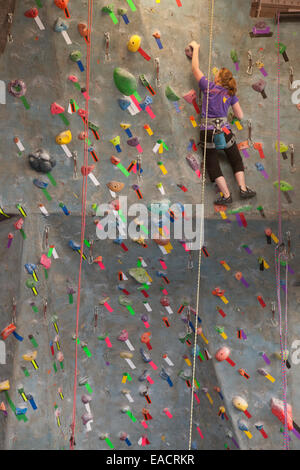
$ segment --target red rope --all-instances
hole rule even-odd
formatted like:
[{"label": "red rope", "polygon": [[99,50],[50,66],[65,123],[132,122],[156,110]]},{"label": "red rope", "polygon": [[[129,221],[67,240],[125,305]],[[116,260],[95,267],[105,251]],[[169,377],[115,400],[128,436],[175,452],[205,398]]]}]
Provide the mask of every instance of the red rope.
[{"label": "red rope", "polygon": [[[75,348],[75,371],[74,369],[73,404],[72,421],[71,430],[70,449],[74,451],[76,420],[76,408],[77,386],[77,374],[78,352],[78,346],[77,342],[78,336],[79,320],[80,302],[81,286],[83,251],[86,223],[86,211],[87,189],[87,173],[85,170],[84,173],[82,183],[82,193],[81,216],[81,232],[80,253],[81,251],[78,277],[77,294],[76,317]],[[93,0],[88,0],[88,33],[87,50],[86,73],[86,96],[89,97],[90,71],[91,34],[92,19],[93,13]],[[85,105],[85,112],[84,131],[85,135],[84,146],[84,167],[88,167],[88,134],[89,130],[88,125],[88,106],[89,100],[86,98]]]},{"label": "red rope", "polygon": [[[288,267],[287,260],[280,251],[279,247],[282,243],[282,216],[281,193],[280,185],[281,179],[281,166],[280,143],[280,13],[278,10],[277,25],[277,90],[277,149],[277,160],[278,182],[278,233],[279,243],[275,250],[275,268],[277,288],[277,296],[279,320],[279,329],[281,357],[281,367],[282,381],[284,412],[284,430],[283,434],[284,440],[284,446],[285,450],[289,450],[289,441],[287,417],[287,383],[286,362],[285,357],[287,345],[288,325],[287,313],[288,307],[288,277],[287,279]],[[285,312],[284,317],[285,329],[283,333],[282,325],[282,314],[280,288],[281,288],[280,281],[281,276],[280,271],[280,263],[282,259],[286,262],[286,279]]]}]

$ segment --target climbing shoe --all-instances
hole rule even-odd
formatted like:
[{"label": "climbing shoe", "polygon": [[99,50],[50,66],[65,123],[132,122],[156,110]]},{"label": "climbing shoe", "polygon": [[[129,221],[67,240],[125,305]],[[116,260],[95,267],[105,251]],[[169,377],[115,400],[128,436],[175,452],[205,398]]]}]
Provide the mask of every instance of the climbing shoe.
[{"label": "climbing shoe", "polygon": [[230,193],[230,196],[226,198],[223,196],[221,196],[216,200],[214,202],[215,205],[228,205],[232,203],[232,197]]},{"label": "climbing shoe", "polygon": [[247,187],[245,191],[241,189],[241,186],[240,189],[240,197],[243,199],[248,199],[253,197],[256,196],[256,192]]}]

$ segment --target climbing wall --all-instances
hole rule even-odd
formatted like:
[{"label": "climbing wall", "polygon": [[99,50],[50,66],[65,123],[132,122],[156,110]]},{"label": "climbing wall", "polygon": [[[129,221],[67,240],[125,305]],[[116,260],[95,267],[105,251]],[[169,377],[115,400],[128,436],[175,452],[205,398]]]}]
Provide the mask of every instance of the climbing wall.
[{"label": "climbing wall", "polygon": [[[88,1],[71,0],[68,4],[69,18],[50,0],[17,2],[11,31],[13,39],[0,59],[5,90],[13,80],[24,80],[27,90],[21,99],[6,93],[6,103],[0,106],[1,119],[1,231],[1,332],[12,323],[17,327],[5,340],[6,364],[0,364],[0,382],[9,381],[0,393],[1,448],[10,449],[68,449],[74,408],[76,449],[188,449],[190,442],[193,449],[279,449],[283,447],[282,423],[271,413],[270,399],[283,399],[278,304],[272,313],[272,303],[277,301],[274,255],[278,239],[277,181],[281,180],[282,230],[289,257],[281,262],[282,279],[279,283],[284,317],[285,293],[289,292],[288,350],[298,337],[297,250],[299,219],[299,197],[296,190],[299,130],[297,106],[292,103],[291,81],[299,76],[296,45],[299,33],[296,24],[280,24],[280,127],[281,175],[277,174],[278,91],[277,26],[268,18],[265,34],[255,35],[255,19],[249,17],[250,5],[241,0],[214,0],[212,67],[232,68],[238,83],[238,94],[246,118],[231,122],[245,163],[247,184],[257,190],[257,197],[246,204],[239,200],[228,163],[220,153],[221,164],[235,200],[230,209],[213,207],[217,188],[206,179],[204,238],[201,256],[200,303],[196,313],[197,297],[198,250],[190,251],[185,235],[162,246],[147,237],[146,214],[150,217],[152,203],[163,202],[163,220],[175,223],[167,209],[173,204],[178,218],[184,204],[199,204],[203,179],[198,141],[198,108],[183,98],[192,89],[199,105],[199,94],[184,47],[193,39],[201,42],[200,63],[205,74],[208,66],[210,2],[186,0],[119,0],[108,8],[104,2],[94,0],[91,39],[90,80],[88,95],[85,87],[87,43],[78,30],[78,23],[88,24]],[[104,202],[115,208],[113,225],[140,220],[141,236],[134,239],[99,240],[96,230],[101,230],[97,208]],[[89,165],[95,165],[87,179],[86,218],[81,276],[80,305],[77,340],[75,335],[80,255],[82,168],[85,136],[89,145]],[[283,362],[288,378],[287,400],[293,406],[294,422],[299,422],[297,364],[293,364],[290,350],[289,367]],[[57,162],[50,173],[39,173],[29,166],[29,154],[36,161],[38,148]],[[120,196],[127,196],[128,207],[140,201],[147,208],[144,214],[123,214],[113,203]],[[136,78],[136,89],[117,89],[116,67]],[[133,34],[141,37],[140,51],[130,52],[126,46]],[[215,353],[223,346],[229,347],[231,361],[216,361]],[[89,100],[89,135],[83,136],[85,102]],[[195,358],[196,371],[193,382],[194,338],[196,315],[199,328]],[[295,425],[288,444],[294,449],[300,448]],[[265,98],[251,86],[264,79]],[[187,154],[193,154],[199,163],[193,169],[186,160]],[[248,404],[246,415],[233,405],[243,400]],[[36,6],[39,16],[27,12]],[[74,371],[77,342],[77,377]],[[23,227],[13,225],[22,218]]]}]

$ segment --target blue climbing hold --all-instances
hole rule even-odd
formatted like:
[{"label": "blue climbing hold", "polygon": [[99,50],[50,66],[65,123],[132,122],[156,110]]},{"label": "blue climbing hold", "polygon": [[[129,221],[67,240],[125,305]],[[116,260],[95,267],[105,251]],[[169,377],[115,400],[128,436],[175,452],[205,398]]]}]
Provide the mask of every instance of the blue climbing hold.
[{"label": "blue climbing hold", "polygon": [[73,240],[70,240],[68,244],[74,251],[76,251],[80,250],[80,245],[75,243]]},{"label": "blue climbing hold", "polygon": [[49,184],[38,179],[34,179],[33,182],[34,185],[41,189],[43,189],[47,188],[48,185]]},{"label": "blue climbing hold", "polygon": [[36,269],[36,265],[35,264],[27,263],[25,265],[25,269],[26,269],[28,273],[32,275],[34,270]]},{"label": "blue climbing hold", "polygon": [[127,100],[123,99],[118,99],[118,101],[119,105],[122,110],[126,110],[131,104],[131,102]]}]

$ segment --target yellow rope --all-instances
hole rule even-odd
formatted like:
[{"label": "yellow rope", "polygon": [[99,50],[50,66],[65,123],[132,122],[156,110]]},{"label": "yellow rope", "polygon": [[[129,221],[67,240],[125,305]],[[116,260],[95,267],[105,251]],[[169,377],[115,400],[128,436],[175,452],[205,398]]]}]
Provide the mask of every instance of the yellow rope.
[{"label": "yellow rope", "polygon": [[[208,72],[207,75],[208,85],[207,90],[207,94],[205,126],[205,136],[204,141],[203,162],[202,186],[201,197],[201,201],[203,205],[203,217],[202,219],[204,223],[204,209],[205,183],[206,161],[207,139],[208,111],[209,96],[210,80],[211,66],[212,48],[213,28],[214,10],[214,0],[210,0],[211,4],[210,15],[210,23],[209,46]],[[196,366],[197,333],[198,323],[199,298],[200,296],[200,278],[201,272],[202,250],[200,245],[199,249],[198,268],[197,290],[196,307],[195,334],[194,337],[193,369],[192,376],[192,391],[191,395],[190,416],[189,441],[189,450],[191,450],[192,437],[193,417],[194,393],[194,386]]]}]

